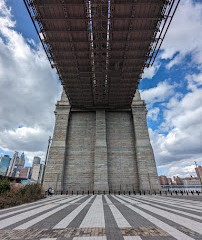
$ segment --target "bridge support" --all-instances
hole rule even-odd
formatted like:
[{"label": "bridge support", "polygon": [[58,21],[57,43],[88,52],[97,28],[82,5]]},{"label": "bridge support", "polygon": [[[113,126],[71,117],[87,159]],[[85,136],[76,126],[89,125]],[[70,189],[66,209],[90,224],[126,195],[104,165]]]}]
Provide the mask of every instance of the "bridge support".
[{"label": "bridge support", "polygon": [[111,191],[121,192],[136,191],[158,192],[160,188],[156,168],[153,152],[150,142],[146,120],[146,107],[144,102],[140,97],[139,93],[137,90],[131,109],[124,109],[113,111],[103,109],[91,111],[74,109],[70,109],[69,103],[64,92],[61,99],[56,105],[56,121],[52,144],[46,169],[44,181],[44,189],[51,187],[56,191],[71,192],[90,192],[101,193]]},{"label": "bridge support", "polygon": [[155,161],[152,147],[150,141],[147,124],[146,119],[146,117],[147,111],[145,103],[140,97],[139,91],[137,91],[132,104],[132,113],[133,117],[134,131],[136,142],[135,146],[136,152],[136,156],[137,162],[140,187],[140,190],[145,191],[159,191],[160,189],[158,178]]},{"label": "bridge support", "polygon": [[102,192],[106,191],[107,192],[109,191],[108,180],[108,170],[107,151],[106,132],[106,127],[105,110],[97,110],[96,113],[96,135],[95,144],[94,163],[94,191],[96,192],[100,191]]},{"label": "bridge support", "polygon": [[66,153],[66,148],[67,128],[69,123],[70,105],[68,101],[65,93],[63,91],[62,95],[61,100],[57,102],[56,106],[55,115],[56,116],[54,133],[53,135],[53,139],[49,154],[48,163],[46,169],[44,181],[43,186],[46,191],[50,186],[56,191],[60,191],[62,190],[63,178],[62,180],[63,174],[64,161]]}]

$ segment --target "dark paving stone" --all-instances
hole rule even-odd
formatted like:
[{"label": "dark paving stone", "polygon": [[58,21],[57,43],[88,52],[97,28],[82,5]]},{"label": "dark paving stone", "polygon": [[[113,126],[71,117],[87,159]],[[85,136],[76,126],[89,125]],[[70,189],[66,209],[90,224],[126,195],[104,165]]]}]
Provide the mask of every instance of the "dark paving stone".
[{"label": "dark paving stone", "polygon": [[74,227],[78,228],[86,215],[91,206],[95,199],[95,195],[91,200],[84,208],[77,216],[69,225],[68,227],[70,227],[70,228]]},{"label": "dark paving stone", "polygon": [[[67,204],[69,202],[60,204],[60,201],[59,203],[58,201],[53,203],[56,205],[51,208],[42,212],[38,213],[23,220],[19,221],[18,222],[11,225],[3,229],[13,229],[20,225],[25,223],[37,217],[50,211],[55,209],[60,206]],[[41,224],[41,222],[39,222],[39,227],[36,228],[43,228],[43,224],[46,224],[46,221],[43,220]],[[67,210],[68,209],[72,206],[67,206]],[[67,200],[71,201],[70,197],[69,199],[68,197]],[[27,213],[29,216],[29,211]],[[50,204],[52,204],[51,202]],[[42,207],[41,205],[40,207]]]},{"label": "dark paving stone", "polygon": [[115,205],[122,214],[132,227],[156,227],[156,225],[155,225],[137,213],[136,213],[121,203],[111,196],[109,196],[109,197],[113,204],[115,204]]},{"label": "dark paving stone", "polygon": [[53,197],[49,197],[45,199],[40,200],[35,202],[23,204],[18,206],[13,207],[0,210],[0,215],[8,213],[12,213],[14,211],[20,210],[24,212],[24,210],[25,212],[27,207],[34,207],[32,208],[36,207],[36,209],[39,205],[43,204],[45,204],[43,205],[48,204],[52,201],[56,202],[66,198],[68,198],[68,196],[62,196],[58,198],[57,196],[51,196]]},{"label": "dark paving stone", "polygon": [[[50,229],[52,228],[59,222],[74,210],[81,204],[86,201],[89,197],[90,196],[87,196],[81,199],[77,202],[70,205],[54,214],[30,227],[31,228],[37,228]],[[70,225],[69,227],[71,228]]]},{"label": "dark paving stone", "polygon": [[119,228],[109,207],[103,195],[102,200],[103,198],[104,211],[106,232],[107,240],[123,240],[123,237]]},{"label": "dark paving stone", "polygon": [[[141,200],[137,198],[133,197],[128,197],[128,198],[133,200],[138,201],[147,205],[149,205],[160,209],[168,212],[176,214],[180,216],[185,217],[192,220],[197,221],[202,223],[202,220],[192,217],[186,215],[183,213],[190,213],[197,216],[201,216],[199,214],[190,210],[181,209],[176,207],[164,204],[162,204],[159,202],[157,203],[153,202],[155,205],[152,204],[152,202],[148,201],[145,199],[141,199]],[[175,212],[175,209],[182,212],[182,213]],[[162,208],[162,206],[169,208],[170,208],[169,210],[167,209]]]}]

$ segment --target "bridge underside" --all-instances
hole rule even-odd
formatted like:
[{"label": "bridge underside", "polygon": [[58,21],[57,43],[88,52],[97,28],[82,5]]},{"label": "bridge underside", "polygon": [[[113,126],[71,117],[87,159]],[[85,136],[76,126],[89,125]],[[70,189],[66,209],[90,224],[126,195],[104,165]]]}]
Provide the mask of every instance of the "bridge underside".
[{"label": "bridge underside", "polygon": [[168,26],[174,14],[177,4],[177,0],[92,0],[24,0],[37,30],[52,66],[56,68],[61,80],[71,106],[82,108],[126,108],[131,106],[132,100],[145,66],[149,66],[154,61],[166,32]]}]

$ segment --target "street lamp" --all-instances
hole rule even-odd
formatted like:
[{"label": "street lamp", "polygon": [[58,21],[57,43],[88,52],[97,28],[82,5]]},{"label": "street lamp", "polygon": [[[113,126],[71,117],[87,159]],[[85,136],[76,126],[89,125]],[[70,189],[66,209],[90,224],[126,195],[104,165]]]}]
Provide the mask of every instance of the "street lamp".
[{"label": "street lamp", "polygon": [[46,165],[47,163],[48,156],[51,142],[52,141],[51,136],[49,136],[48,143],[48,145],[46,155],[44,166],[42,177],[41,184],[42,187],[44,179]]}]

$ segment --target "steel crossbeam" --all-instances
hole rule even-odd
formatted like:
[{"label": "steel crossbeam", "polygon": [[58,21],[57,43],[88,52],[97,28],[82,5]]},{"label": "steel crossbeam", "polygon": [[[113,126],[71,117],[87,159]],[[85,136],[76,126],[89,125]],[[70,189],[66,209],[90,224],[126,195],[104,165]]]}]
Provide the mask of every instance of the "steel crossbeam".
[{"label": "steel crossbeam", "polygon": [[133,97],[138,85],[145,66],[152,65],[157,55],[168,28],[172,20],[179,2],[179,0],[115,0],[47,0],[24,0],[26,6],[52,67],[56,68],[57,72],[67,94],[71,105],[76,107],[93,108],[99,107],[108,108],[115,108],[130,107]]}]

